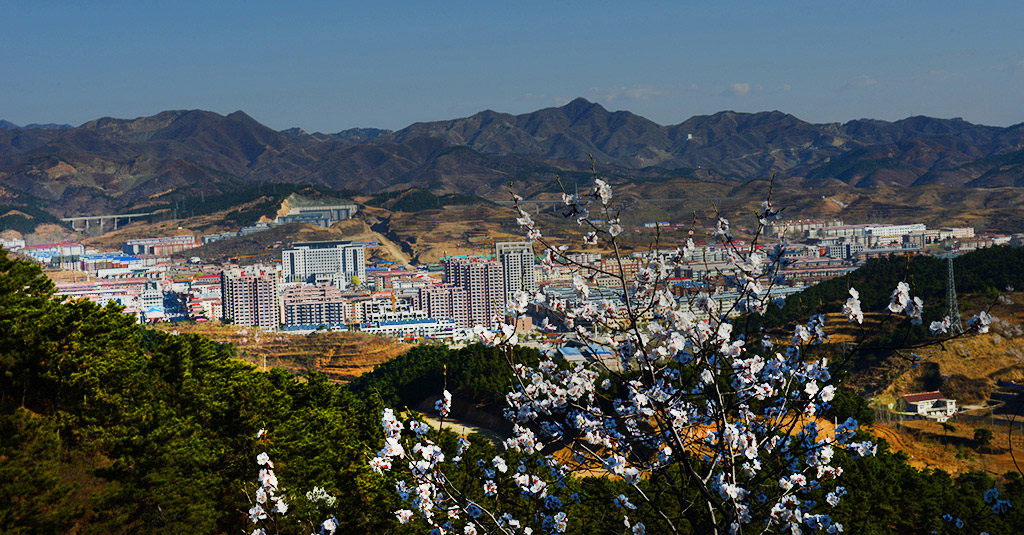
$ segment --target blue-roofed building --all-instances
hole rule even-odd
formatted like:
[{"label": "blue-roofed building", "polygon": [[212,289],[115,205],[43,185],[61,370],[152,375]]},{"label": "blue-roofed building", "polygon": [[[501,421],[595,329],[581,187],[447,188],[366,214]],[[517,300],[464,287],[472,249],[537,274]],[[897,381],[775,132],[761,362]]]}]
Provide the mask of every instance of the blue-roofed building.
[{"label": "blue-roofed building", "polygon": [[560,357],[570,364],[585,363],[587,360],[580,350],[573,347],[563,346],[558,348],[558,352]]},{"label": "blue-roofed building", "polygon": [[94,273],[102,269],[111,269],[130,268],[144,265],[144,261],[137,257],[121,253],[104,253],[102,254],[84,255],[79,258],[79,268],[81,271]]},{"label": "blue-roofed building", "polygon": [[591,360],[601,367],[618,371],[622,370],[621,360],[616,354],[607,348],[597,345],[589,345],[583,348],[583,353]]}]

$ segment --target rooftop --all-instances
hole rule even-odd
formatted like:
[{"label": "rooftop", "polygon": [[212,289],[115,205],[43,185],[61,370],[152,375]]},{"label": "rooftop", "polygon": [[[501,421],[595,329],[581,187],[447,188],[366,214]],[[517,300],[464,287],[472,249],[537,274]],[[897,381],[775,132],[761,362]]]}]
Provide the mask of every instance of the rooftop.
[{"label": "rooftop", "polygon": [[59,246],[63,247],[80,246],[80,244],[73,242],[68,242],[64,242],[46,243],[30,245],[25,246],[25,249],[42,249],[55,248]]},{"label": "rooftop", "polygon": [[932,391],[928,392],[925,392],[903,395],[904,400],[908,403],[915,403],[923,401],[928,401],[932,400],[945,399],[945,396],[939,391]]}]

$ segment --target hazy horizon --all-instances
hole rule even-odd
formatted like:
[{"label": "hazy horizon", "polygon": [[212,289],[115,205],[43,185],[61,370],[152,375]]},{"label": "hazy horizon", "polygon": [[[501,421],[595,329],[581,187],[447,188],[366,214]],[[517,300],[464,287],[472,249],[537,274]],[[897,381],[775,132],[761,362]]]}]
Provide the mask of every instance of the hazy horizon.
[{"label": "hazy horizon", "polygon": [[[7,120],[22,128],[30,124],[44,125],[49,124],[61,125],[65,124],[74,127],[79,127],[88,122],[105,118],[111,118],[121,120],[131,120],[154,116],[160,113],[170,111],[203,111],[216,113],[222,116],[227,116],[236,112],[241,112],[251,117],[260,123],[279,131],[295,127],[276,128],[266,123],[256,115],[246,110],[212,110],[197,108],[185,109],[174,109],[158,110],[148,114],[128,117],[110,116],[96,117],[78,124],[55,121],[46,123],[34,121],[21,124],[0,116],[0,120]],[[711,113],[698,115],[705,116],[730,112],[743,113],[780,112],[792,115],[798,119],[814,124],[844,123],[856,120],[881,120],[893,122],[923,115],[921,114],[891,119],[884,119],[876,117],[857,117],[832,121],[809,121],[795,114],[791,114],[785,110],[768,110],[744,111],[723,109]],[[519,112],[507,112],[490,108],[483,109],[466,116],[437,118],[432,121],[441,121],[462,119],[478,113],[490,110],[500,113],[507,113],[515,115],[526,114],[547,108],[560,107],[575,99],[571,99],[564,103],[552,106]],[[325,130],[310,130],[303,128],[302,130],[311,134],[315,133],[332,134],[351,129],[370,128],[385,128],[374,125],[357,125],[339,129]],[[610,112],[626,111],[640,116],[628,108],[618,109],[593,100],[586,100],[602,106]],[[696,116],[683,117],[677,123],[665,123],[653,120],[649,117],[643,117],[662,126],[670,126]],[[1015,126],[1024,122],[1013,123],[1006,125],[993,125],[968,121],[973,124],[1002,127]],[[939,119],[957,119],[968,120],[961,117],[942,117],[927,115]],[[417,123],[410,123],[400,127],[385,129],[395,131]]]},{"label": "hazy horizon", "polygon": [[897,120],[916,115],[962,119],[974,123],[1005,127],[1023,122],[1024,48],[1016,21],[1024,20],[1024,4],[1009,2],[827,5],[792,1],[769,5],[746,1],[689,7],[666,1],[627,6],[611,2],[549,4],[527,1],[511,5],[481,5],[467,1],[430,5],[411,2],[327,7],[259,1],[210,5],[192,1],[173,4],[100,2],[87,5],[2,2],[5,18],[0,23],[0,118],[16,123],[81,123],[103,117],[134,118],[172,109],[202,109],[227,114],[240,109],[271,128],[331,132],[357,127],[400,129],[412,123],[465,117],[486,109],[515,114],[556,106],[581,96],[612,110],[627,110],[664,125],[726,110],[745,112],[778,110],[812,123],[844,122],[862,118]]}]

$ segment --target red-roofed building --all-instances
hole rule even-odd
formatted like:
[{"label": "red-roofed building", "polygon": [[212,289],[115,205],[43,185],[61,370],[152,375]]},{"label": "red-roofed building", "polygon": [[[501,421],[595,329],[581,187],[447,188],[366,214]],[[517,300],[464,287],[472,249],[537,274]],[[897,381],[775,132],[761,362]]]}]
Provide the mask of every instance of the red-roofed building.
[{"label": "red-roofed building", "polygon": [[940,421],[944,421],[956,413],[956,401],[945,397],[940,391],[931,391],[904,395],[903,399],[907,406],[908,412],[912,412],[928,418],[933,418]]}]

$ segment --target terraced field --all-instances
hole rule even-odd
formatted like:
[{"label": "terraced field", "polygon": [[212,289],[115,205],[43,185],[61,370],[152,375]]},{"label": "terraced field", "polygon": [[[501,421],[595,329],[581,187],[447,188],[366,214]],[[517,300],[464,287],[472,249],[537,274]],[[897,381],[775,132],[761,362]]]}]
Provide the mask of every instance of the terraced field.
[{"label": "terraced field", "polygon": [[320,332],[307,335],[276,333],[262,333],[250,328],[209,323],[201,324],[168,324],[157,324],[156,328],[166,331],[201,335],[223,343],[231,343],[237,347],[239,358],[265,369],[280,367],[300,374],[310,370],[323,372],[335,380],[345,382],[373,369],[374,366],[404,353],[413,346],[392,339],[359,333],[333,332]]}]

